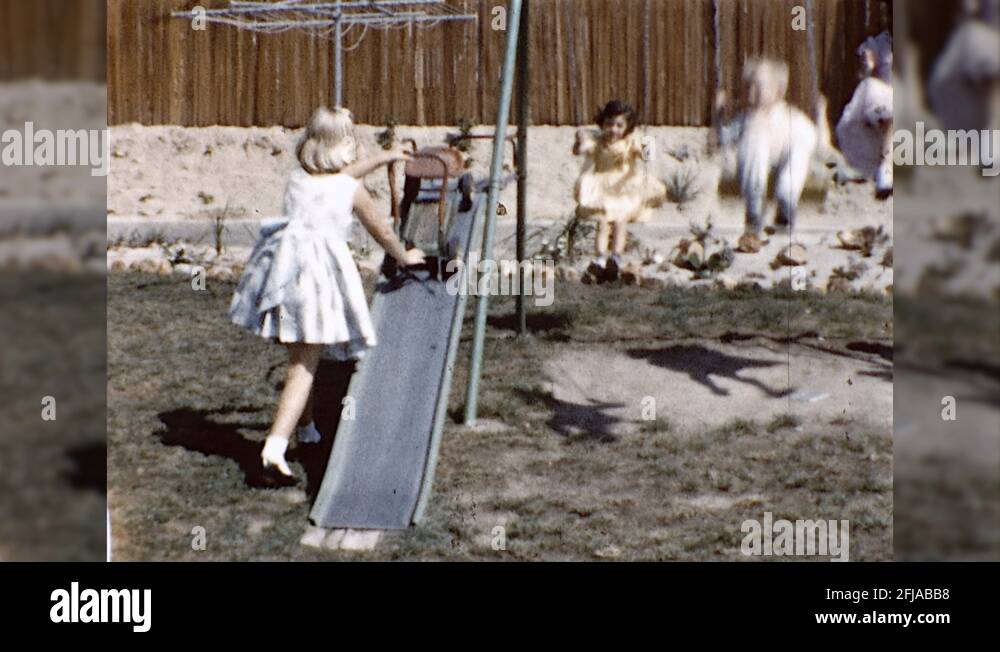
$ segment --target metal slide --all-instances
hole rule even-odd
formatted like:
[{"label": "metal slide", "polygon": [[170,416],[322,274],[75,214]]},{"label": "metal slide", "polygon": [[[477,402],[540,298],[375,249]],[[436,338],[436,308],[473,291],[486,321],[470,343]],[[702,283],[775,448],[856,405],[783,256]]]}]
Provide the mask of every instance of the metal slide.
[{"label": "metal slide", "polygon": [[[483,261],[491,259],[494,226],[503,180],[503,155],[521,21],[522,0],[509,0],[504,60],[489,178],[485,186],[473,187],[471,175],[461,174],[463,159],[454,147],[415,149],[406,164],[407,185],[402,205],[398,201],[391,165],[388,173],[393,213],[399,233],[405,237],[409,220],[437,212],[437,264],[425,271],[399,270],[387,264],[373,303],[373,315],[379,344],[361,363],[347,390],[355,405],[355,419],[341,418],[326,472],[310,516],[315,525],[328,528],[401,529],[420,521],[429,499],[465,308],[465,292],[447,292],[448,282],[442,280],[441,262],[458,257],[464,261],[457,288],[465,288],[469,251],[481,245]],[[474,423],[486,320],[487,296],[481,294],[477,305],[465,422]],[[527,137],[526,95],[520,118],[521,137]],[[519,233],[523,225],[523,184],[519,182]],[[515,147],[514,167],[523,172],[516,150],[523,152],[523,139]],[[527,81],[526,60],[519,76],[523,95]],[[524,244],[519,235],[519,255]]]},{"label": "metal slide", "polygon": [[[439,199],[436,192],[424,193],[408,206],[402,232],[439,225],[443,249],[426,269],[390,269],[377,286],[371,311],[379,343],[359,364],[347,392],[354,402],[354,419],[341,418],[328,466],[309,519],[316,525],[327,528],[402,529],[420,520],[431,490],[441,432],[445,420],[453,366],[462,326],[466,298],[463,292],[448,293],[443,271],[438,269],[447,258],[458,257],[466,264],[459,273],[467,273],[468,254],[481,236],[485,195],[471,192],[466,180],[445,181],[443,219],[438,223]],[[465,277],[451,280],[452,287],[464,287]],[[424,179],[424,187],[441,188],[439,183]]]}]

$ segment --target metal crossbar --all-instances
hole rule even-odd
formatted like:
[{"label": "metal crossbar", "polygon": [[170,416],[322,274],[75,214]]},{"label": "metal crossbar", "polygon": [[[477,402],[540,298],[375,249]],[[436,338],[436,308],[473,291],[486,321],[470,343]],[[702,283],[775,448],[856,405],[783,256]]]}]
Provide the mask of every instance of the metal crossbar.
[{"label": "metal crossbar", "polygon": [[[477,21],[478,15],[464,13],[444,0],[339,0],[335,1],[277,0],[271,2],[231,0],[228,7],[171,12],[173,17],[233,27],[241,30],[270,34],[298,30],[333,40],[335,48],[334,75],[334,104],[340,107],[343,103],[343,53],[357,47],[369,29],[387,29],[405,27],[429,28],[443,22]],[[344,38],[355,25],[365,29],[350,48],[344,49]]]}]

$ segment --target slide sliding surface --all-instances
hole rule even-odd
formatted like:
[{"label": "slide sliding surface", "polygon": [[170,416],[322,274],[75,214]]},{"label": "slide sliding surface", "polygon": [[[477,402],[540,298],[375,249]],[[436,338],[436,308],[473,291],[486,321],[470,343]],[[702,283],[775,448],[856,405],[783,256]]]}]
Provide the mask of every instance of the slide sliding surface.
[{"label": "slide sliding surface", "polygon": [[[448,292],[447,283],[422,270],[405,272],[403,282],[382,280],[377,287],[372,310],[379,344],[360,362],[347,394],[354,400],[354,419],[341,419],[325,475],[310,517],[316,525],[327,528],[404,529],[420,517],[419,510],[429,494],[450,383],[449,364],[453,364],[466,298],[462,293]],[[459,246],[466,260],[480,225],[485,196],[476,194],[470,210],[455,215],[449,240]]]}]

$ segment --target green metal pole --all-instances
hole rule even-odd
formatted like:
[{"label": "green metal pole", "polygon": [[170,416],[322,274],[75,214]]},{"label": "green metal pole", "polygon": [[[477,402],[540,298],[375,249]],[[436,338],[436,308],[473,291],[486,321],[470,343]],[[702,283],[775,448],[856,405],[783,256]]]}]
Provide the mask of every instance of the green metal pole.
[{"label": "green metal pole", "polygon": [[518,95],[517,100],[518,123],[517,128],[517,197],[516,230],[516,255],[518,263],[518,292],[516,296],[516,306],[519,337],[527,335],[526,308],[524,293],[524,272],[522,264],[526,256],[525,250],[527,209],[527,159],[528,127],[530,120],[530,105],[529,20],[530,0],[523,0],[523,6],[521,11],[518,38],[517,80]]},{"label": "green metal pole", "polygon": [[334,102],[335,106],[339,107],[343,106],[343,42],[342,19],[342,12],[339,0],[338,1],[336,10],[334,52],[335,56],[334,69]]},{"label": "green metal pole", "polygon": [[[496,213],[499,201],[500,183],[502,172],[503,156],[514,76],[522,0],[509,0],[505,53],[501,79],[501,89],[495,129],[482,248],[481,262],[491,261]],[[484,343],[488,301],[488,294],[483,294],[478,297],[476,310],[472,353],[465,408],[464,423],[469,426],[476,424],[478,392]]]}]

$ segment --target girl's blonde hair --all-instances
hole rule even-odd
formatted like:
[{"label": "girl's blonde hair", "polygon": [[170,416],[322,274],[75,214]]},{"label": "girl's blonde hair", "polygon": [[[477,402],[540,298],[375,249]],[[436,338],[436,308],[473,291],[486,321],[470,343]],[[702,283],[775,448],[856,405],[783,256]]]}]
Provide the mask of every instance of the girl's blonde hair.
[{"label": "girl's blonde hair", "polygon": [[332,110],[320,106],[312,115],[302,139],[297,146],[296,154],[301,167],[311,174],[322,174],[335,173],[358,160],[358,147],[350,111],[342,107],[336,107]]}]

